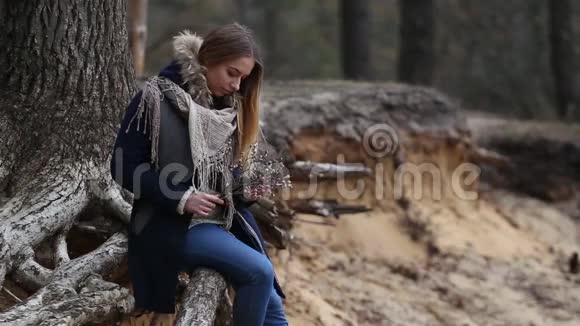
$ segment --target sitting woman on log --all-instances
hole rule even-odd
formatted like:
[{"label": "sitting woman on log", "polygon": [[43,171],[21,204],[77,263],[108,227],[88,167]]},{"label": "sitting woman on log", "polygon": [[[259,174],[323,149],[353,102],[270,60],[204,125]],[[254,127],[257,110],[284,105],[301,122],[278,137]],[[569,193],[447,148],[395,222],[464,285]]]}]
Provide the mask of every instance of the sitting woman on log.
[{"label": "sitting woman on log", "polygon": [[173,39],[174,60],[156,76],[148,80],[141,91],[133,98],[123,119],[116,141],[111,167],[112,176],[121,185],[135,195],[129,228],[129,273],[133,286],[137,309],[162,313],[174,313],[178,271],[206,267],[218,271],[236,290],[233,311],[234,325],[287,325],[282,299],[284,295],[275,276],[272,264],[266,252],[262,235],[247,205],[261,195],[242,196],[232,192],[232,181],[248,161],[259,137],[259,106],[263,67],[252,32],[240,24],[229,24],[213,30],[203,39],[186,31]]}]

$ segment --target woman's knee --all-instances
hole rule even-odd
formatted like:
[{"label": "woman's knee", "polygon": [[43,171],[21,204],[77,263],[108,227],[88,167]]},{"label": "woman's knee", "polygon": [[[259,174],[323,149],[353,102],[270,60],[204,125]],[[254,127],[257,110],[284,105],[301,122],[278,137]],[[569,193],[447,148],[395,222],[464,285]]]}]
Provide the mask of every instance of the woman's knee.
[{"label": "woman's knee", "polygon": [[260,254],[259,258],[254,259],[250,262],[248,262],[251,282],[255,284],[271,284],[274,279],[274,269],[272,264],[268,258],[264,255]]}]

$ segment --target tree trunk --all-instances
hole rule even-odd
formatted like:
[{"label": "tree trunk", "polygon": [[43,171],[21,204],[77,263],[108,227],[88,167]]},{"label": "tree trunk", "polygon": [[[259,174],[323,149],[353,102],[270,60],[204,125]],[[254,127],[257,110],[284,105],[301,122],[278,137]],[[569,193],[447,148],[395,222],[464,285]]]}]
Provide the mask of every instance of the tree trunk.
[{"label": "tree trunk", "polygon": [[129,98],[135,91],[133,71],[128,60],[125,1],[99,1],[87,3],[71,1],[49,1],[5,2],[1,22],[3,32],[0,36],[3,46],[0,54],[0,69],[5,72],[0,78],[3,87],[0,91],[1,114],[7,127],[2,130],[2,136],[11,139],[18,137],[18,143],[3,141],[0,153],[0,159],[10,175],[2,181],[10,194],[14,194],[29,181],[27,177],[50,177],[62,172],[63,167],[70,169],[80,161],[85,168],[91,163],[98,167],[107,161],[119,121]]},{"label": "tree trunk", "polygon": [[264,37],[265,35],[264,43],[266,48],[265,59],[266,65],[269,66],[270,75],[276,75],[276,68],[280,63],[279,36],[279,29],[281,17],[280,12],[280,4],[277,2],[269,1],[265,1],[261,3],[264,13]]},{"label": "tree trunk", "polygon": [[130,0],[130,10],[129,19],[130,27],[129,40],[136,77],[141,78],[144,72],[145,56],[145,52],[147,40],[147,14],[148,0]]},{"label": "tree trunk", "polygon": [[577,110],[580,99],[580,83],[577,76],[578,73],[574,48],[574,33],[572,21],[573,13],[570,0],[548,0],[549,4],[551,56],[551,63],[555,83],[557,102],[557,110],[559,118],[563,119],[572,117],[573,113]]},{"label": "tree trunk", "polygon": [[[133,300],[128,291],[99,277],[119,267],[126,250],[125,235],[112,236],[103,246],[104,251],[99,250],[71,260],[68,253],[66,235],[81,212],[96,203],[127,219],[129,205],[123,201],[118,188],[113,185],[108,171],[110,152],[119,121],[129,98],[135,91],[134,76],[128,58],[125,2],[120,0],[110,1],[52,1],[4,1],[0,13],[1,39],[0,68],[5,72],[0,78],[0,121],[2,142],[0,146],[0,191],[6,199],[0,207],[0,286],[8,276],[34,294],[22,303],[0,314],[0,324],[21,325],[55,325],[67,321],[76,324],[116,317],[120,311],[131,309]],[[38,263],[36,252],[40,243],[54,242],[52,262],[50,268]]]},{"label": "tree trunk", "polygon": [[251,5],[251,0],[234,0],[233,3],[233,7],[235,8],[235,12],[232,14],[237,17],[240,23],[246,25],[249,23],[250,19],[249,20],[250,15],[249,13]]},{"label": "tree trunk", "polygon": [[341,46],[343,75],[346,79],[361,80],[368,80],[372,79],[370,59],[370,23],[369,4],[368,0],[341,0],[340,7],[342,42]]},{"label": "tree trunk", "polygon": [[398,79],[403,82],[413,84],[431,85],[433,80],[433,75],[435,67],[435,51],[434,47],[435,39],[434,8],[434,0],[399,0],[400,24],[399,28],[400,40],[398,66]]}]

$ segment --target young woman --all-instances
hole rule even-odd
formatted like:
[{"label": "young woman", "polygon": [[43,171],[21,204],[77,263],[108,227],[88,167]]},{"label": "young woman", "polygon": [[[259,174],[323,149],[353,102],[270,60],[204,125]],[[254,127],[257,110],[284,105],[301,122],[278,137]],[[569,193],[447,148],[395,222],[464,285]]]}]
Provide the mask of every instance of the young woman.
[{"label": "young woman", "polygon": [[233,312],[235,325],[287,325],[282,299],[284,295],[276,278],[259,229],[248,207],[248,199],[231,193],[232,174],[241,172],[232,168],[236,162],[246,162],[252,146],[258,138],[260,89],[263,75],[263,67],[253,35],[249,29],[238,24],[231,24],[213,30],[203,39],[186,31],[174,38],[174,60],[157,76],[149,80],[138,94],[132,99],[119,130],[111,163],[111,175],[123,187],[134,193],[134,203],[129,228],[129,271],[133,286],[137,309],[166,313],[174,313],[177,276],[180,270],[192,270],[198,267],[208,267],[221,273],[236,290]]}]

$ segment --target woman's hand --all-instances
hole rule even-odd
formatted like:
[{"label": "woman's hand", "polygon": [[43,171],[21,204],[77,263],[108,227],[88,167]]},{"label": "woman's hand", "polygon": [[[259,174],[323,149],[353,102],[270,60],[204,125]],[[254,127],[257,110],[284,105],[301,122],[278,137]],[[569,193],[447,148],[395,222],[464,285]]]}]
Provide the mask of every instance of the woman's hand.
[{"label": "woman's hand", "polygon": [[184,211],[187,213],[203,216],[208,216],[211,211],[215,208],[216,204],[225,205],[224,200],[220,199],[218,196],[202,192],[198,192],[190,195],[185,204]]}]

